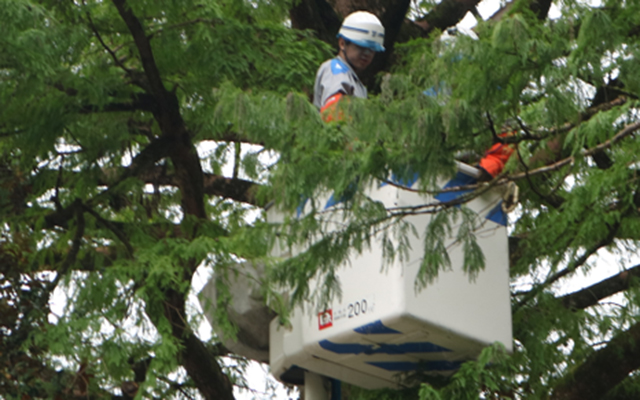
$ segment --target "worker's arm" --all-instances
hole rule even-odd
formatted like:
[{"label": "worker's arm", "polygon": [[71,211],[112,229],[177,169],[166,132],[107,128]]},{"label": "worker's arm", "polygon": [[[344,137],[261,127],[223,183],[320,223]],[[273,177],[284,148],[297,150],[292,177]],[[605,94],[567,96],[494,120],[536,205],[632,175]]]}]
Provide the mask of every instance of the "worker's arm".
[{"label": "worker's arm", "polygon": [[[510,157],[514,151],[514,144],[499,143],[495,143],[485,154],[479,163],[479,167],[483,170],[483,176],[479,179],[485,181],[494,178],[501,173]],[[499,135],[501,137],[513,136],[516,132],[512,132],[506,132]]]},{"label": "worker's arm", "polygon": [[341,92],[339,92],[329,97],[320,110],[321,117],[325,122],[338,121],[343,120],[344,116],[338,105],[340,101],[341,102],[348,101],[348,96]]}]

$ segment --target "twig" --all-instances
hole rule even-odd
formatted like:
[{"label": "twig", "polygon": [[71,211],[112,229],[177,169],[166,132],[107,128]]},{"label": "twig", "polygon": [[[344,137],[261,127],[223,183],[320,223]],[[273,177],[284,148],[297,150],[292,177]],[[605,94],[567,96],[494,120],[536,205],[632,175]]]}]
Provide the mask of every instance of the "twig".
[{"label": "twig", "polygon": [[495,127],[493,121],[489,112],[486,112],[486,116],[489,123],[488,125],[494,139],[494,142],[501,142],[501,140],[495,129]]},{"label": "twig", "polygon": [[[89,11],[87,11],[86,14],[90,26],[94,34],[105,50],[109,53],[113,60],[115,64],[121,68],[130,76],[132,76],[132,71],[124,65],[114,52],[104,41],[101,36],[92,19]],[[83,4],[86,6],[85,0],[83,0]]]},{"label": "twig", "polygon": [[520,146],[515,146],[519,161],[525,170],[526,176],[527,181],[531,190],[543,200],[545,201],[555,208],[559,208],[560,204],[553,199],[549,198],[538,191],[531,178],[529,174],[528,175],[529,169],[528,165],[523,160],[519,147]]},{"label": "twig", "polygon": [[240,165],[241,158],[240,160],[241,154],[241,143],[237,142],[235,142],[234,151],[235,149],[234,159],[234,163],[232,176],[233,180],[238,178],[239,169]]},{"label": "twig", "polygon": [[0,132],[0,138],[9,137],[16,135],[17,135],[26,131],[25,129],[18,129],[12,132]]},{"label": "twig", "polygon": [[59,200],[59,189],[62,184],[63,167],[65,158],[63,154],[61,157],[61,161],[56,182],[56,185],[53,199],[55,207],[57,211],[60,211],[62,208],[61,204]]},{"label": "twig", "polygon": [[75,263],[81,244],[85,228],[85,222],[82,208],[82,204],[80,200],[76,200],[73,205],[76,216],[76,230],[72,242],[72,246],[67,256],[58,270],[56,276],[49,286],[52,289],[56,287],[61,279],[66,273],[72,264]]},{"label": "twig", "polygon": [[535,140],[540,140],[544,139],[544,137],[540,135],[532,135],[529,129],[519,117],[515,117],[516,121],[517,121],[520,128],[524,133],[525,131],[525,137],[526,139]]}]

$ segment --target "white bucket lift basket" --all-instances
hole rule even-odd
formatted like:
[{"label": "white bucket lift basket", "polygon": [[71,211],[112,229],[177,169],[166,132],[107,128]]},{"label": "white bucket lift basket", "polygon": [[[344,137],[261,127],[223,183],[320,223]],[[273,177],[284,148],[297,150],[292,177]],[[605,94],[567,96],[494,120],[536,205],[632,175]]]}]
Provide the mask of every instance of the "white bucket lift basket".
[{"label": "white bucket lift basket", "polygon": [[[338,275],[342,292],[341,299],[335,298],[326,309],[319,312],[312,307],[297,308],[292,313],[289,327],[281,326],[276,318],[270,323],[270,370],[276,378],[289,383],[301,383],[304,370],[370,389],[389,387],[396,388],[412,384],[404,379],[415,371],[446,376],[455,372],[464,361],[475,359],[484,346],[500,341],[508,351],[512,352],[512,332],[509,281],[506,217],[501,208],[502,192],[499,188],[490,190],[465,204],[478,215],[480,223],[475,233],[477,241],[485,256],[485,267],[473,282],[463,270],[463,246],[450,237],[447,247],[452,269],[440,272],[437,279],[421,291],[416,291],[414,285],[423,254],[423,238],[412,237],[408,260],[398,261],[381,271],[382,250],[374,245],[371,250],[350,259],[348,264],[339,268]],[[369,196],[389,207],[420,205],[438,201],[447,201],[460,196],[461,192],[444,192],[435,198],[390,185],[370,188]],[[478,172],[475,168],[459,163],[457,176],[441,186],[452,187],[472,183]],[[430,213],[406,217],[422,235],[431,219]],[[271,218],[277,218],[275,211],[270,210]],[[454,226],[453,238],[457,230]]]}]

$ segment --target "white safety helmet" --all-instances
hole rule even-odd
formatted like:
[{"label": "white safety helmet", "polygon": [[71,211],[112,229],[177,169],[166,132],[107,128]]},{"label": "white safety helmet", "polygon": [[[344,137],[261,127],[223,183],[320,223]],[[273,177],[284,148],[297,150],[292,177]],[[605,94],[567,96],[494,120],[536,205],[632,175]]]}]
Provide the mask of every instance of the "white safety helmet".
[{"label": "white safety helmet", "polygon": [[364,11],[358,11],[352,13],[345,18],[337,36],[341,37],[350,42],[362,47],[368,48],[374,51],[379,52],[385,51],[383,44],[385,30],[380,20],[374,14]]}]

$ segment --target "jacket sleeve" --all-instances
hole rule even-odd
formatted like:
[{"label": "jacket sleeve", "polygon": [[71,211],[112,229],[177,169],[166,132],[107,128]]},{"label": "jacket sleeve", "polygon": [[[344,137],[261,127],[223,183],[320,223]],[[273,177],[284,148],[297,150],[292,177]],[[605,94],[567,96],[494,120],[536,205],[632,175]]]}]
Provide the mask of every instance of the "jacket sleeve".
[{"label": "jacket sleeve", "polygon": [[[502,172],[503,169],[515,149],[513,144],[495,143],[485,154],[483,158],[480,161],[479,166],[488,173],[491,177],[495,177]],[[517,131],[513,131],[511,132],[506,132],[499,135],[501,137],[513,136]]]},{"label": "jacket sleeve", "polygon": [[339,121],[344,118],[343,112],[338,108],[338,103],[344,99],[346,100],[347,98],[343,93],[339,92],[328,98],[320,110],[321,116],[324,122]]}]

